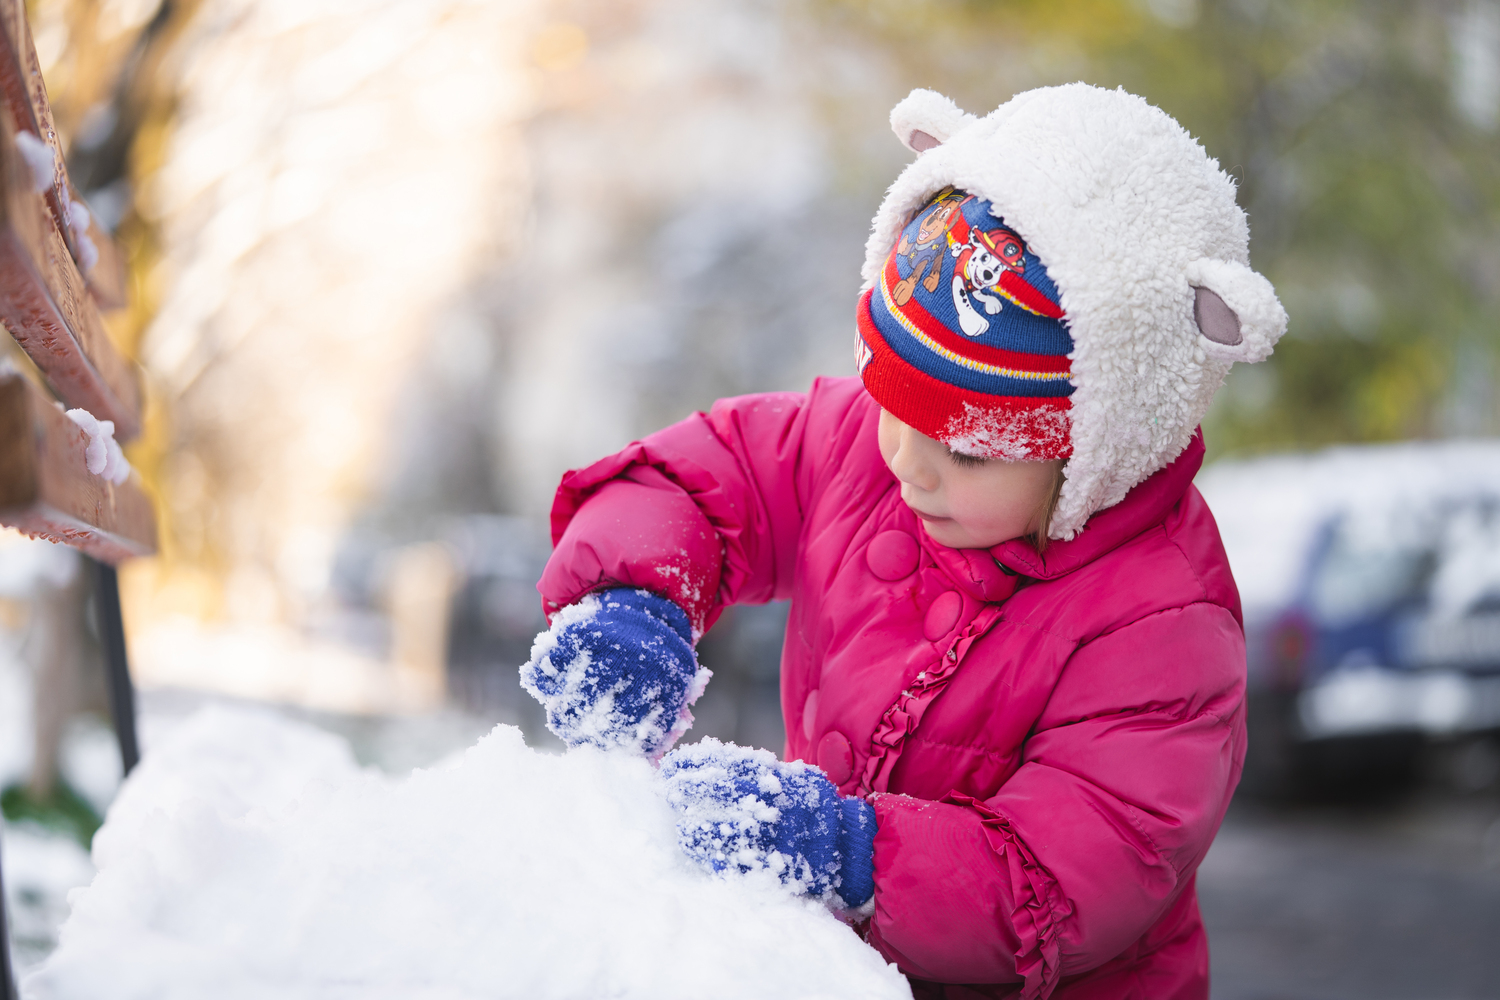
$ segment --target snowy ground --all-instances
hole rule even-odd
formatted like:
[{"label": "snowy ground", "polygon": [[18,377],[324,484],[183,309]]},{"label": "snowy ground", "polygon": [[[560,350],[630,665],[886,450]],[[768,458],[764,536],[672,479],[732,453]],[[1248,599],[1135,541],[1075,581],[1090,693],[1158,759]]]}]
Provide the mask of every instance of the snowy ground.
[{"label": "snowy ground", "polygon": [[[89,883],[95,872],[87,851],[69,836],[28,824],[11,825],[0,822],[0,868],[3,872],[13,954],[17,966],[22,972],[35,966],[55,947],[58,928],[67,915],[67,892]],[[31,763],[30,682],[16,655],[16,638],[0,630],[0,788],[25,779]],[[112,734],[97,723],[81,720],[67,731],[61,763],[65,778],[102,814],[119,786],[119,759]]]},{"label": "snowy ground", "polygon": [[41,1000],[72,998],[270,997],[907,997],[906,981],[820,905],[791,898],[777,884],[712,877],[691,866],[677,848],[673,818],[652,765],[637,757],[584,750],[558,755],[533,752],[513,727],[499,727],[464,753],[400,779],[358,765],[343,739],[269,712],[211,706],[152,747],[115,802],[93,846],[99,873],[88,888],[71,896],[72,912],[57,950],[22,982],[25,995]]}]

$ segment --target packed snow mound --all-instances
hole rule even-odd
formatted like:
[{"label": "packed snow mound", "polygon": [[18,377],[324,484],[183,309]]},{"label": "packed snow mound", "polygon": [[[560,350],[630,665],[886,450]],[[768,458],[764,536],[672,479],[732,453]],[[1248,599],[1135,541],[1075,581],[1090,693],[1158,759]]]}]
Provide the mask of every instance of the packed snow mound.
[{"label": "packed snow mound", "polygon": [[93,848],[98,877],[76,895],[56,953],[23,983],[23,995],[34,1000],[331,998],[651,998],[910,998],[906,980],[817,902],[792,897],[772,878],[718,878],[694,866],[678,849],[674,815],[656,770],[639,756],[581,748],[557,757],[530,750],[514,727],[500,726],[461,755],[400,780],[358,768],[341,739],[273,715],[218,707],[204,710],[151,750],[113,804]]}]

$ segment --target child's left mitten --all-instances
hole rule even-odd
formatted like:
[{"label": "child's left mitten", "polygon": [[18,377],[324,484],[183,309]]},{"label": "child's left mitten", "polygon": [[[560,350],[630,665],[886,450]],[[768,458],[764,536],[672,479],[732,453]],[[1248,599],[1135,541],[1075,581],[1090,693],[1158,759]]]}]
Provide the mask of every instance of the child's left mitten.
[{"label": "child's left mitten", "polygon": [[616,588],[589,595],[556,613],[549,631],[538,636],[528,663],[521,667],[521,685],[546,708],[548,728],[571,746],[623,747],[653,757],[667,750],[692,723],[689,707],[703,691],[711,672],[699,666],[692,645],[692,630],[686,613],[671,600],[644,590]]},{"label": "child's left mitten", "polygon": [[717,872],[769,870],[797,894],[820,897],[840,909],[856,910],[865,906],[874,894],[874,843],[876,820],[874,809],[860,798],[842,796],[820,769],[799,762],[783,763],[768,751],[743,748],[707,738],[697,744],[672,751],[663,758],[661,772],[666,780],[668,802],[679,812],[678,831],[681,848],[697,863]]}]

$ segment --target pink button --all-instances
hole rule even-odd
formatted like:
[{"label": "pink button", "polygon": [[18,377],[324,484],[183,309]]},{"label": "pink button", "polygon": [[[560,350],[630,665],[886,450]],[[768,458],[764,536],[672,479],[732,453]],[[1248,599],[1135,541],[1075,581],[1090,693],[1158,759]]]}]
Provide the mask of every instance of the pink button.
[{"label": "pink button", "polygon": [[891,530],[876,535],[869,544],[866,550],[867,565],[873,574],[882,580],[893,581],[901,579],[912,573],[917,567],[919,552],[917,542],[906,532]]},{"label": "pink button", "polygon": [[802,728],[806,739],[811,740],[814,732],[817,708],[819,699],[819,689],[813,689],[808,695],[804,704],[802,719]]},{"label": "pink button", "polygon": [[963,606],[962,596],[957,591],[949,591],[940,595],[929,608],[924,618],[923,631],[924,637],[931,642],[936,642],[951,632],[959,620]]},{"label": "pink button", "polygon": [[841,732],[831,731],[825,735],[819,744],[817,754],[817,763],[835,785],[842,785],[850,778],[853,768],[853,755],[850,741]]}]

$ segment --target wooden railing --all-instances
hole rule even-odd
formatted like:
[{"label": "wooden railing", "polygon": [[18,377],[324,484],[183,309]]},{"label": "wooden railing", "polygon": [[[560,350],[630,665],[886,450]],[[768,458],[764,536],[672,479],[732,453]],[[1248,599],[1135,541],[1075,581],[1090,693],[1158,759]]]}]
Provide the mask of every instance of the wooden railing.
[{"label": "wooden railing", "polygon": [[[0,368],[0,523],[78,549],[94,561],[97,620],[105,659],[112,716],[126,774],[138,760],[134,710],[115,568],[122,560],[154,553],[157,541],[154,510],[135,473],[117,483],[88,469],[89,435],[62,410],[84,408],[97,420],[113,422],[115,439],[124,443],[141,433],[143,390],[138,370],[109,340],[101,310],[125,304],[121,258],[109,237],[85,211],[67,175],[22,0],[0,0],[0,321],[21,350],[0,352],[15,362]],[[0,874],[0,1000],[17,997]]]}]

